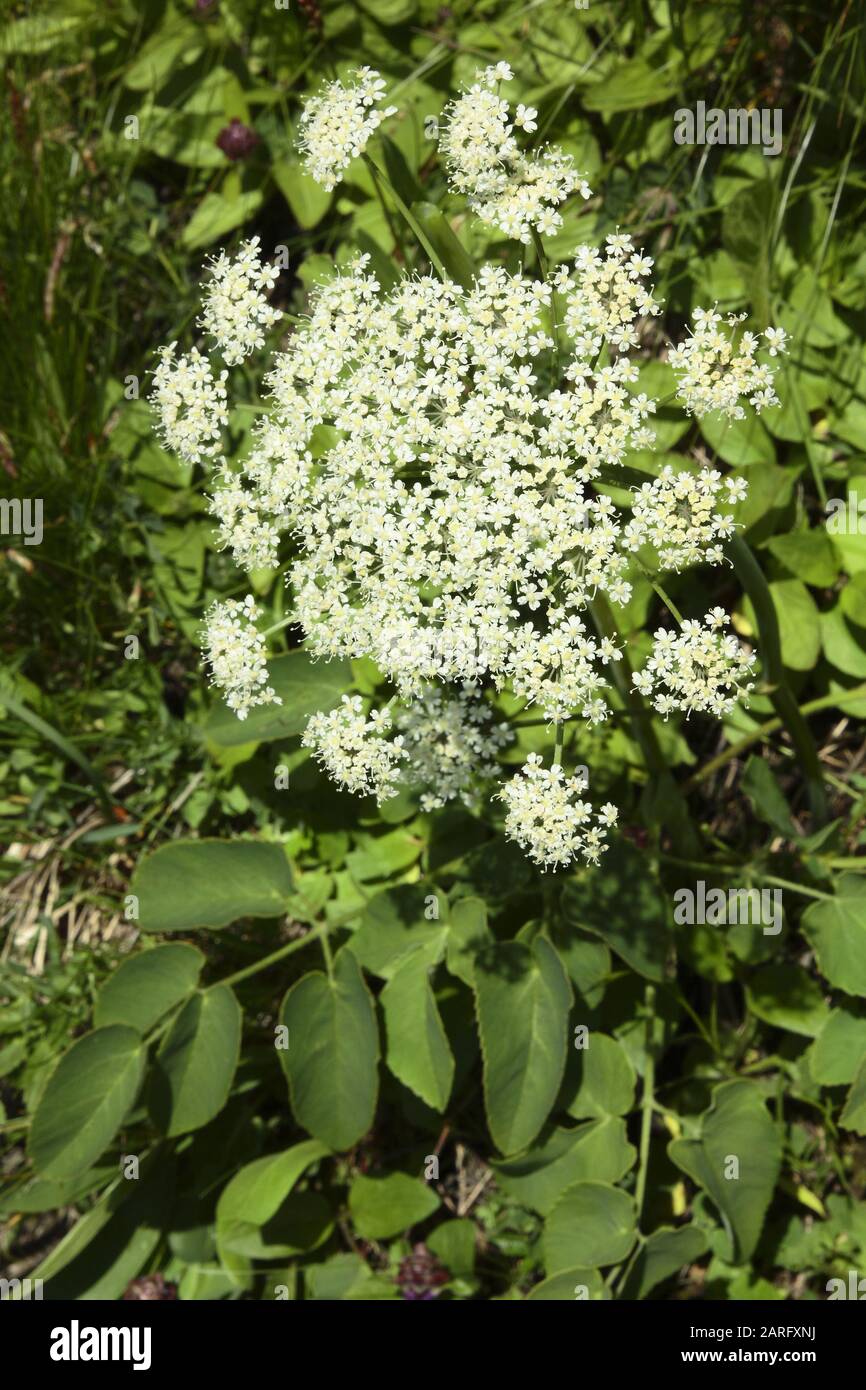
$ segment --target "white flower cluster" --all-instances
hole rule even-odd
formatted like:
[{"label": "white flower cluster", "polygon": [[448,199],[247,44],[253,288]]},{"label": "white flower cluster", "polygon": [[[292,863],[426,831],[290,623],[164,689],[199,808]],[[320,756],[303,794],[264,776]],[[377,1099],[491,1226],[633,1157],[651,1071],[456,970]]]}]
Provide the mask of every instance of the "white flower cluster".
[{"label": "white flower cluster", "polygon": [[194,346],[188,355],[175,358],[176,342],[160,349],[158,365],[154,373],[154,388],[152,396],[158,415],[160,436],[167,449],[176,453],[187,462],[196,463],[205,458],[212,458],[220,452],[221,429],[228,424],[226,380],[228,372],[224,369],[216,380],[209,361]]},{"label": "white flower cluster", "polygon": [[698,563],[721,564],[724,560],[723,548],[718,542],[727,540],[736,530],[732,515],[718,510],[720,494],[726,494],[722,500],[732,505],[744,499],[747,493],[747,483],[741,478],[723,478],[718,471],[704,468],[697,474],[666,465],[657,479],[646,483],[634,495],[632,517],[623,530],[623,546],[634,551],[647,542],[656,549],[661,568],[677,571]]},{"label": "white flower cluster", "polygon": [[387,735],[392,726],[391,712],[387,707],[365,716],[362,697],[343,695],[341,704],[331,711],[315,713],[308,722],[302,740],[303,745],[314,750],[314,755],[332,779],[349,791],[361,795],[373,794],[379,803],[397,794],[400,786],[400,762],[405,757],[402,735],[389,740]]},{"label": "white flower cluster", "polygon": [[231,259],[223,252],[211,260],[211,280],[205,293],[204,311],[198,323],[215,339],[226,363],[232,365],[240,363],[253,351],[264,346],[264,329],[269,328],[282,317],[281,313],[270,305],[261,291],[273,289],[278,273],[276,267],[262,263],[258,251],[260,240],[257,236],[241,244],[235,259]]},{"label": "white flower cluster", "polygon": [[[244,565],[273,563],[273,534],[291,528],[300,551],[289,571],[298,619],[315,656],[371,657],[403,696],[416,696],[427,681],[511,684],[555,719],[580,710],[591,720],[604,718],[602,666],[615,658],[614,646],[589,637],[581,614],[596,589],[622,604],[630,597],[614,504],[585,487],[603,464],[617,464],[630,447],[642,447],[654,438],[644,423],[653,403],[626,391],[635,371],[627,361],[581,375],[570,390],[543,391],[553,345],[540,322],[551,288],[494,266],[484,266],[472,291],[431,278],[404,281],[385,297],[362,259],[319,291],[308,324],[297,331],[270,373],[271,419],[258,428],[255,448],[245,466],[246,502],[237,477],[214,500],[224,542]],[[336,431],[333,446],[313,463],[310,447],[312,431],[325,422]]]},{"label": "white flower cluster", "polygon": [[418,700],[397,709],[395,723],[401,734],[408,761],[406,779],[409,785],[423,790],[420,800],[422,810],[431,811],[458,797],[468,806],[476,806],[484,784],[498,777],[497,753],[514,739],[506,724],[492,725],[489,708],[478,689],[467,685],[450,696],[436,687],[427,688]]},{"label": "white flower cluster", "polygon": [[582,245],[576,252],[574,278],[570,278],[566,267],[559,271],[556,278],[557,287],[567,293],[565,327],[574,340],[577,354],[583,360],[595,358],[606,342],[621,353],[638,344],[636,323],[639,318],[659,315],[660,309],[651,292],[640,282],[652,269],[652,259],[634,251],[632,239],[623,233],[606,237],[606,253],[604,257],[594,248]]},{"label": "white flower cluster", "polygon": [[313,714],[302,738],[333,779],[352,792],[375,795],[380,803],[406,788],[421,792],[421,810],[431,811],[458,797],[468,806],[476,805],[484,784],[498,776],[497,754],[514,736],[505,725],[493,726],[490,710],[479,691],[466,687],[450,694],[435,688],[426,689],[416,702],[389,705],[365,715],[361,696],[343,696],[341,705],[330,712]]},{"label": "white flower cluster", "polygon": [[652,653],[643,670],[633,675],[634,684],[641,694],[651,699],[655,709],[666,717],[674,710],[699,711],[721,718],[731,712],[740,697],[754,689],[754,682],[744,683],[744,678],[755,664],[755,655],[741,647],[735,636],[721,633],[729,618],[722,608],[715,608],[701,621],[685,620],[678,632],[660,629],[655,633]]},{"label": "white flower cluster", "polygon": [[247,596],[243,601],[233,600],[214,603],[205,616],[205,646],[212,673],[212,683],[220,687],[227,703],[241,721],[246,718],[251,707],[266,704],[282,704],[281,699],[267,683],[266,646],[264,637],[255,625],[261,614],[252,596]]},{"label": "white flower cluster", "polygon": [[[586,609],[599,592],[616,605],[628,604],[633,551],[650,541],[665,569],[718,560],[733,524],[720,499],[736,502],[746,489],[716,473],[666,470],[634,495],[631,519],[596,487],[633,450],[651,447],[654,401],[635,389],[638,370],[627,354],[638,342],[640,320],[659,312],[645,281],[652,263],[617,233],[601,252],[582,246],[573,265],[540,282],[496,264],[481,267],[471,289],[430,276],[406,277],[385,293],[362,255],[324,284],[264,378],[266,406],[238,472],[222,463],[211,503],[221,539],[244,569],[278,565],[282,537],[293,541],[286,576],[292,595],[291,618],[303,628],[313,658],[370,658],[397,691],[386,708],[370,712],[357,694],[310,720],[303,741],[339,784],[384,800],[409,786],[430,810],[458,797],[471,806],[492,778],[509,732],[493,722],[483,689],[509,692],[557,723],[579,717],[594,725],[606,719],[609,667],[623,655],[614,639],[595,635]],[[652,656],[634,682],[665,717],[674,709],[724,715],[753,686],[744,682],[754,661],[723,628],[727,615],[715,608],[703,621],[656,633]],[[598,859],[615,808],[595,810],[580,796],[584,782],[534,755],[502,791],[509,832],[543,868]],[[213,457],[226,419],[226,388],[197,350],[176,361],[173,344],[162,352],[155,391],[165,441],[185,458]],[[754,362],[755,338],[719,333],[717,315],[703,314],[675,362],[691,409],[735,408],[741,391],[770,392],[772,375]],[[242,719],[252,705],[273,701],[255,602],[215,604],[207,616],[212,675]],[[268,321],[260,291],[271,286],[271,271],[260,268],[256,243],[246,244],[237,271],[220,257],[205,324],[223,346],[255,347]],[[566,306],[554,341],[548,330],[554,289]],[[782,331],[766,330],[770,356],[784,348]],[[534,113],[525,109],[514,118],[530,128]]]},{"label": "white flower cluster", "polygon": [[364,66],[353,74],[354,80],[347,85],[335,80],[307,101],[302,112],[299,145],[304,155],[306,169],[313,179],[330,192],[340,181],[352,160],[360,156],[371,137],[384,119],[396,113],[397,108],[376,109],[387,84],[374,69]]},{"label": "white flower cluster", "polygon": [[578,858],[597,865],[601,854],[607,848],[604,838],[605,830],[617,823],[617,807],[608,802],[596,813],[590,803],[581,798],[586,786],[581,776],[567,776],[559,764],[546,769],[539,754],[529,754],[525,766],[504,785],[499,795],[507,807],[505,827],[507,835],[518,843],[534,862],[544,868],[564,867]]},{"label": "white flower cluster", "polygon": [[[693,315],[695,325],[691,338],[670,353],[669,361],[678,377],[678,388],[688,410],[698,417],[717,410],[730,419],[742,419],[746,415],[740,399],[746,396],[758,413],[779,403],[774,387],[775,369],[758,362],[755,355],[760,345],[756,335],[745,331],[737,338],[735,330],[746,314],[728,316],[725,321],[728,331],[721,330],[722,315],[696,308]],[[771,357],[785,350],[785,331],[770,327],[763,334]]]},{"label": "white flower cluster", "polygon": [[478,72],[474,84],[450,105],[441,143],[452,187],[466,196],[474,212],[484,221],[499,228],[507,236],[529,243],[533,229],[543,235],[554,233],[564,221],[557,209],[576,189],[585,200],[592,195],[586,180],[577,172],[570,156],[553,147],[527,155],[520,148],[514,134],[516,126],[530,133],[536,129],[536,111],[519,104],[513,122],[508,102],[499,96],[499,83],[513,79],[509,64],[502,62]]}]

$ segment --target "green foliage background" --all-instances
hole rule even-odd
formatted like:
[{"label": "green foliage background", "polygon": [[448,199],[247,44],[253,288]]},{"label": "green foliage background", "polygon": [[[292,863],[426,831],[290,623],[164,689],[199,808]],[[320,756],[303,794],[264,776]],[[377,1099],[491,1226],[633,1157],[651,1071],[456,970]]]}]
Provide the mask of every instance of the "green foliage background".
[{"label": "green foliage background", "polygon": [[[828,501],[866,499],[866,223],[863,216],[864,27],[860,8],[657,0],[641,3],[390,0],[271,6],[252,0],[65,0],[8,7],[3,26],[0,478],[5,498],[44,498],[45,541],[30,549],[4,535],[2,551],[0,1076],[0,1247],[8,1270],[44,1278],[47,1298],[119,1298],[131,1280],[159,1272],[185,1298],[393,1299],[428,1294],[464,1299],[685,1298],[823,1299],[829,1279],[866,1266],[866,880],[863,875],[866,679],[866,529],[828,530]],[[483,227],[448,194],[434,134],[444,104],[477,67],[504,58],[515,70],[508,97],[539,108],[539,135],[573,153],[595,192],[548,244],[553,263],[620,227],[653,256],[666,333],[676,340],[695,306],[749,312],[752,328],[781,323],[794,342],[779,381],[780,409],[724,427],[665,405],[658,417],[658,452],[627,461],[643,477],[666,461],[718,461],[750,484],[738,518],[759,566],[684,574],[671,591],[688,617],[721,601],[761,651],[763,687],[723,725],[631,719],[625,703],[603,733],[573,732],[566,756],[591,768],[593,797],[621,806],[622,831],[599,869],[542,877],[502,835],[497,819],[452,810],[424,816],[407,797],[377,809],[334,792],[299,745],[305,716],[380,681],[368,662],[316,668],[289,642],[272,667],[284,703],[239,724],[207,691],[196,653],[201,610],[216,597],[244,593],[246,581],[215,547],[202,479],[160,450],[145,399],[152,345],[190,335],[204,255],[249,234],[289,252],[279,303],[302,313],[312,282],[363,249],[384,283],[427,262],[358,161],[329,196],[300,171],[294,137],[304,95],[362,60],[381,71],[402,114],[385,157],[403,201],[428,203],[442,255],[521,265],[522,248]],[[673,111],[701,100],[713,106],[782,108],[785,153],[674,145]],[[783,892],[783,931],[676,925],[673,893],[697,882]],[[620,634],[639,660],[659,605],[650,582],[638,579]],[[229,160],[215,141],[233,119],[258,137],[245,159]],[[546,729],[527,724],[507,760],[547,747]],[[254,587],[277,621],[285,595],[264,573]],[[669,368],[646,364],[640,386],[665,396]],[[255,382],[240,369],[237,385],[254,406]]]}]

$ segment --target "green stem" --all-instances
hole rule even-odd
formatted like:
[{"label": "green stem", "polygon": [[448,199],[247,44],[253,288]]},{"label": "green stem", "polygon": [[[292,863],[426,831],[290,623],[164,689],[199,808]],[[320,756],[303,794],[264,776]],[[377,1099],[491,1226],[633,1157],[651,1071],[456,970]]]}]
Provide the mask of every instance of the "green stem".
[{"label": "green stem", "polygon": [[652,1116],[654,1100],[654,1070],[655,1064],[652,1032],[655,989],[653,985],[647,984],[645,991],[646,1033],[646,1058],[643,1082],[641,1113],[641,1128],[639,1146],[639,1165],[635,1193],[635,1200],[638,1223],[640,1221],[646,1189],[650,1146]]},{"label": "green stem", "polygon": [[[632,684],[632,669],[627,653],[623,650],[620,661],[612,663],[612,679],[633,721],[634,736],[640,748],[648,771],[655,780],[660,818],[686,852],[693,857],[699,857],[701,846],[700,836],[693,822],[685,799],[666,763],[651,720],[647,716],[642,699]],[[619,634],[613,614],[605,595],[598,594],[588,607],[597,630],[602,637],[616,638]]]},{"label": "green stem", "polygon": [[446,282],[450,279],[438,254],[418,221],[404,202],[385,173],[377,166],[366,151],[361,156],[369,168],[374,182],[381,179],[381,184],[386,188],[408,226],[430,260],[440,278]]},{"label": "green stem", "polygon": [[267,968],[303,948],[313,941],[324,937],[331,928],[331,924],[324,922],[307,932],[304,936],[290,942],[257,962],[234,973],[216,982],[221,985],[233,985]]},{"label": "green stem", "polygon": [[737,575],[752,604],[756,616],[759,643],[766,676],[772,687],[770,697],[778,715],[788,732],[803,766],[812,815],[816,827],[824,825],[829,820],[826,794],[818,751],[788,683],[782,659],[778,620],[772,596],[764,575],[752,551],[742,536],[737,535],[729,543],[730,556]]}]

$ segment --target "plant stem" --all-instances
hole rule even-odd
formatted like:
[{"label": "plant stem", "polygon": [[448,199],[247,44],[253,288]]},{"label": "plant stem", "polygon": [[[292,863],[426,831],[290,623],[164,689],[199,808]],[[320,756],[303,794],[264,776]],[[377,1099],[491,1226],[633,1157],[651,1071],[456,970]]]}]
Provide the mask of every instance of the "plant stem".
[{"label": "plant stem", "polygon": [[641,1112],[641,1128],[639,1145],[639,1165],[635,1193],[635,1200],[638,1223],[640,1221],[646,1189],[651,1133],[652,1114],[654,1101],[654,1047],[652,1033],[655,996],[655,987],[648,983],[645,990],[646,1034],[646,1059],[644,1073]]},{"label": "plant stem", "polygon": [[730,541],[730,555],[737,575],[752,603],[757,621],[759,642],[766,676],[773,687],[770,696],[779,717],[786,728],[801,760],[806,778],[810,807],[816,828],[825,824],[828,818],[826,795],[818,751],[788,683],[782,659],[778,620],[772,596],[763,572],[744,538],[738,535]]},{"label": "plant stem", "polygon": [[233,985],[269,967],[279,961],[300,950],[313,941],[325,936],[333,924],[323,922],[308,932],[302,937],[292,941],[257,962],[234,973],[216,982],[221,985]]}]

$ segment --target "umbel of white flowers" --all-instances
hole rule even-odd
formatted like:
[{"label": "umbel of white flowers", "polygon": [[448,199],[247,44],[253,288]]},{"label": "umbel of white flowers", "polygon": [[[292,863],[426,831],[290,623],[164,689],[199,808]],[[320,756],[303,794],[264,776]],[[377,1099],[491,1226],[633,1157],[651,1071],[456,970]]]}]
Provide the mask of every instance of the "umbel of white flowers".
[{"label": "umbel of white flowers", "polygon": [[[310,720],[303,740],[338,784],[382,801],[408,786],[431,811],[457,797],[472,807],[491,792],[506,804],[506,830],[542,868],[597,861],[617,808],[591,809],[582,780],[534,755],[497,792],[500,750],[514,737],[490,701],[496,691],[517,697],[558,727],[574,717],[596,725],[608,718],[608,671],[623,654],[614,639],[594,635],[587,606],[601,593],[615,606],[629,602],[635,550],[662,570],[720,561],[745,484],[710,469],[665,469],[622,510],[593,486],[633,449],[651,447],[654,401],[639,389],[639,370],[628,354],[638,343],[638,321],[660,311],[646,282],[653,263],[620,234],[609,236],[602,252],[586,245],[544,281],[485,264],[470,289],[428,276],[405,277],[386,293],[362,255],[316,289],[308,312],[263,375],[266,406],[239,471],[219,459],[220,438],[228,416],[227,375],[194,348],[187,357],[166,349],[156,370],[154,395],[165,443],[185,460],[217,462],[211,505],[222,543],[245,570],[278,565],[282,537],[294,540],[285,576],[291,595],[290,617],[303,628],[312,658],[371,658],[396,693],[382,710],[356,695]],[[635,684],[664,716],[676,710],[724,715],[750,687],[745,681],[755,659],[728,633],[723,609],[659,632]],[[688,411],[737,417],[746,398],[758,411],[775,402],[772,366],[758,362],[759,340],[740,331],[738,319],[698,311],[693,333],[670,357]],[[256,350],[270,316],[263,291],[274,277],[252,241],[233,263],[220,256],[213,266],[201,324],[229,363]],[[206,622],[212,676],[241,720],[256,705],[274,700],[255,603],[215,603]],[[785,347],[781,329],[763,334],[771,357]],[[557,293],[559,328],[552,337],[550,307]]]}]

